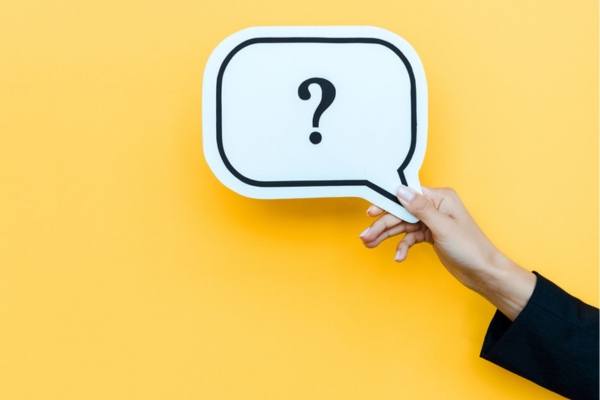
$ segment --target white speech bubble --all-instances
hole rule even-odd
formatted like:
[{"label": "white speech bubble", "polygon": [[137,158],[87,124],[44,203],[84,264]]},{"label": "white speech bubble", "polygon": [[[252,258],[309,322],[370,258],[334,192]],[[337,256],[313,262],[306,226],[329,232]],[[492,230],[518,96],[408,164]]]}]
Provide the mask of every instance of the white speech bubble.
[{"label": "white speech bubble", "polygon": [[418,172],[424,158],[427,133],[427,89],[424,71],[418,55],[404,39],[384,29],[372,27],[256,27],[237,32],[220,43],[211,55],[205,69],[203,85],[203,140],[205,157],[212,171],[221,182],[234,191],[248,197],[266,199],[334,197],[361,197],[406,221],[418,221],[400,205],[395,194],[401,183],[421,192]]}]

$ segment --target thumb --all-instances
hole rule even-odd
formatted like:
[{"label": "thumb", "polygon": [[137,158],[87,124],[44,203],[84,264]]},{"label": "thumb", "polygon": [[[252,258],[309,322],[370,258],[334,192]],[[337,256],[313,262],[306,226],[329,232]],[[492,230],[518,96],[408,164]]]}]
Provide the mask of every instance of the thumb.
[{"label": "thumb", "polygon": [[413,189],[403,185],[401,185],[397,192],[397,197],[406,210],[419,219],[434,233],[441,233],[447,221],[446,222],[447,217],[436,209],[433,204],[424,196],[420,194]]}]

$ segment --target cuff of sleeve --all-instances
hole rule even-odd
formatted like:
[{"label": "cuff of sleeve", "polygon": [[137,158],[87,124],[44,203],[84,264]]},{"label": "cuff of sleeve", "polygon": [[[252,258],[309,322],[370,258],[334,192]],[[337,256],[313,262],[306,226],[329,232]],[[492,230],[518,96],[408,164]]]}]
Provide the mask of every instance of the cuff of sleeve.
[{"label": "cuff of sleeve", "polygon": [[[571,398],[580,398],[580,389],[597,387],[598,362],[597,357],[598,348],[597,317],[597,310],[583,303],[570,295],[534,271],[537,278],[536,286],[528,303],[515,320],[511,321],[499,311],[494,315],[485,337],[480,356],[485,359],[555,392]],[[590,313],[595,313],[596,317],[588,318]]]}]

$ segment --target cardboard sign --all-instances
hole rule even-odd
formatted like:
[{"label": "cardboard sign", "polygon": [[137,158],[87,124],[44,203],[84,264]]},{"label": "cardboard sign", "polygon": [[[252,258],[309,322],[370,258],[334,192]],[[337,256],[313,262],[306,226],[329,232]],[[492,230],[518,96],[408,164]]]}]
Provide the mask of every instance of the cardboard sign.
[{"label": "cardboard sign", "polygon": [[409,222],[418,221],[399,204],[395,194],[401,183],[420,191],[418,172],[425,154],[427,130],[427,89],[424,71],[418,55],[406,41],[391,32],[376,27],[256,27],[237,32],[220,43],[210,57],[205,70],[203,85],[203,141],[205,157],[212,171],[221,182],[234,191],[248,197],[266,199],[336,197],[360,197]]}]

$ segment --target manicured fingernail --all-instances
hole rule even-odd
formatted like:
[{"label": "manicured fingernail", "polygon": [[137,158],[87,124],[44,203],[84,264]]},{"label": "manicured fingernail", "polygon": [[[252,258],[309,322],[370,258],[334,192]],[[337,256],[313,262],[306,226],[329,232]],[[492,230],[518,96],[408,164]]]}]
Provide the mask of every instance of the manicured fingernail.
[{"label": "manicured fingernail", "polygon": [[395,260],[397,262],[401,262],[400,255],[400,251],[399,249],[396,253]]},{"label": "manicured fingernail", "polygon": [[415,197],[415,193],[409,188],[407,186],[401,185],[398,189],[397,193],[399,197],[408,202],[412,201]]},{"label": "manicured fingernail", "polygon": [[374,207],[372,206],[370,206],[367,210],[366,212],[368,216],[369,214],[370,216],[370,212],[373,211]]},{"label": "manicured fingernail", "polygon": [[368,228],[364,230],[359,236],[361,238],[365,236],[370,230],[370,228]]}]

